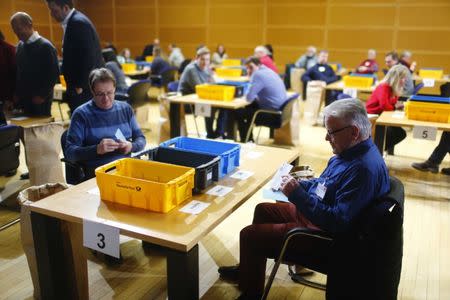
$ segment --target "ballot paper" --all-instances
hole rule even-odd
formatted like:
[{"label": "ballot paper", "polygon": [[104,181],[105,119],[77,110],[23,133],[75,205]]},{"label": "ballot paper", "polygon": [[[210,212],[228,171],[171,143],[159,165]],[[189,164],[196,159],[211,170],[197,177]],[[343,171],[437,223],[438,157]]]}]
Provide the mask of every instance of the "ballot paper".
[{"label": "ballot paper", "polygon": [[120,141],[125,142],[126,140],[126,139],[124,135],[120,129],[121,128],[118,128],[115,134],[116,139]]},{"label": "ballot paper", "polygon": [[208,207],[211,204],[209,203],[208,203],[196,200],[193,200],[179,210],[181,212],[187,213],[190,214],[198,214]]},{"label": "ballot paper", "polygon": [[206,194],[222,197],[229,193],[229,192],[233,190],[233,189],[234,188],[225,186],[219,185],[217,185],[215,186],[206,192]]},{"label": "ballot paper", "polygon": [[287,163],[283,163],[277,171],[277,172],[273,178],[272,178],[270,186],[271,187],[273,191],[277,191],[280,189],[282,181],[282,176],[288,175],[293,166]]},{"label": "ballot paper", "polygon": [[253,175],[254,175],[254,172],[241,170],[236,171],[238,172],[233,173],[230,177],[231,178],[242,180],[246,180],[247,179]]}]

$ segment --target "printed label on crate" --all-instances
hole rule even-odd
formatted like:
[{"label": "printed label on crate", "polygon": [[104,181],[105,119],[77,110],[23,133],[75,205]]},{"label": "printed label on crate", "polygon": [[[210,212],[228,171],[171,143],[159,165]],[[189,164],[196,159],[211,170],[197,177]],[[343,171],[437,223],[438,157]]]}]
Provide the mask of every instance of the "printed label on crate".
[{"label": "printed label on crate", "polygon": [[434,87],[435,83],[435,79],[429,78],[424,78],[423,81],[424,87]]},{"label": "printed label on crate", "polygon": [[233,173],[230,177],[235,179],[244,180],[248,179],[248,178],[254,174],[254,172],[241,170],[236,171],[238,172]]},{"label": "printed label on crate", "polygon": [[213,195],[213,196],[217,196],[221,197],[224,196],[233,190],[233,188],[231,187],[224,186],[220,185],[216,185],[218,186],[215,186],[206,192],[206,194]]},{"label": "printed label on crate", "polygon": [[207,181],[211,180],[212,178],[212,174],[213,176],[212,172],[208,172],[207,175]]},{"label": "printed label on crate", "polygon": [[435,127],[423,126],[414,126],[413,129],[413,138],[418,139],[429,140],[433,141],[436,140],[437,130],[437,128]]},{"label": "printed label on crate", "polygon": [[210,117],[211,115],[211,105],[200,103],[195,103],[195,115],[200,116],[206,117]]},{"label": "printed label on crate", "polygon": [[92,249],[115,257],[120,259],[120,242],[119,229],[111,226],[99,223],[86,220],[83,220],[83,246],[87,247]]},{"label": "printed label on crate", "polygon": [[179,210],[181,212],[187,213],[190,214],[198,214],[208,207],[211,204],[209,203],[208,203],[196,200],[193,200]]}]

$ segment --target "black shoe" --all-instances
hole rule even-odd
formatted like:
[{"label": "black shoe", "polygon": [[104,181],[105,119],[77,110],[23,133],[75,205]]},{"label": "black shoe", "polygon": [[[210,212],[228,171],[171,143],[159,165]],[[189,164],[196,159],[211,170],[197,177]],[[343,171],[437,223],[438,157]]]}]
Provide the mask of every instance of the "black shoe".
[{"label": "black shoe", "polygon": [[12,170],[8,171],[4,174],[6,177],[10,177],[13,176],[17,173],[17,169]]},{"label": "black shoe", "polygon": [[442,168],[441,171],[441,173],[445,175],[449,175],[450,177],[450,168]]},{"label": "black shoe", "polygon": [[234,265],[236,266],[227,266],[219,267],[218,271],[220,275],[221,278],[227,280],[237,282],[239,278],[239,265]]},{"label": "black shoe", "polygon": [[394,155],[394,148],[393,147],[388,149],[387,150],[387,154],[390,155]]},{"label": "black shoe", "polygon": [[437,167],[439,166],[431,163],[428,160],[422,163],[412,163],[412,167],[420,171],[427,172],[425,171],[429,171],[433,173],[438,173],[439,168]]},{"label": "black shoe", "polygon": [[243,293],[237,298],[235,299],[238,300],[260,300],[262,296],[263,295],[254,295],[252,296],[245,293]]},{"label": "black shoe", "polygon": [[21,180],[25,180],[29,179],[29,172],[27,172],[22,174],[21,173],[20,178]]}]

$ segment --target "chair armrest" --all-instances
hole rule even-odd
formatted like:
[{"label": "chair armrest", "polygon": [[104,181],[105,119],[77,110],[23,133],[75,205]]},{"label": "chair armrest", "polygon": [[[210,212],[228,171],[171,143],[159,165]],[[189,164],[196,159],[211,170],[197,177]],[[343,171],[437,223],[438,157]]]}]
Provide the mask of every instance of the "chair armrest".
[{"label": "chair armrest", "polygon": [[72,167],[82,169],[82,167],[79,163],[69,160],[65,158],[61,158],[60,161],[63,162],[68,165]]},{"label": "chair armrest", "polygon": [[261,113],[266,113],[274,115],[281,115],[282,113],[281,111],[275,110],[264,109],[260,109],[255,112],[254,116],[256,116]]},{"label": "chair armrest", "polygon": [[297,227],[292,229],[286,233],[284,239],[283,244],[284,244],[289,241],[292,237],[299,236],[305,236],[331,241],[333,240],[333,237],[328,233],[321,230],[318,230],[301,227]]},{"label": "chair armrest", "polygon": [[162,79],[162,75],[149,75],[149,79]]}]

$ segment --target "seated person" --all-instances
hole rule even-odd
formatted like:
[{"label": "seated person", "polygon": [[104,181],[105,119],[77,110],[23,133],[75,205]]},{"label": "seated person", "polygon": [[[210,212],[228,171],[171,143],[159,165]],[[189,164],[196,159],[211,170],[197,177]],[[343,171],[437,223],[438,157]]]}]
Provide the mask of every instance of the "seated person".
[{"label": "seated person", "polygon": [[[387,168],[377,148],[370,137],[371,127],[363,104],[357,99],[344,99],[331,104],[324,109],[324,119],[327,132],[325,138],[330,143],[334,156],[330,159],[326,168],[319,178],[299,181],[288,175],[283,177],[281,191],[287,196],[290,203],[262,203],[257,205],[254,212],[253,223],[240,231],[240,265],[236,266],[219,268],[219,272],[223,278],[237,280],[242,293],[240,299],[259,299],[263,293],[267,258],[277,258],[285,235],[290,230],[296,227],[304,227],[324,231],[332,235],[344,233],[351,229],[353,223],[364,208],[376,199],[390,191],[390,186]],[[302,248],[305,256],[319,250],[317,245],[310,243]]]},{"label": "seated person", "polygon": [[[429,171],[433,173],[439,173],[439,166],[443,160],[447,153],[450,153],[450,132],[444,131],[442,134],[440,141],[438,145],[434,150],[430,156],[425,162],[419,163],[412,163],[412,167],[420,171]],[[450,175],[450,168],[442,168],[441,173],[446,175]]]},{"label": "seated person", "polygon": [[[390,69],[385,77],[375,89],[366,104],[367,112],[371,114],[380,114],[384,111],[392,111],[398,108],[403,108],[403,102],[397,102],[400,95],[402,94],[407,78],[410,74],[408,69],[402,65],[399,64],[394,66]],[[389,154],[394,155],[394,146],[406,137],[406,131],[400,127],[395,127],[387,126],[385,150],[387,150]]]},{"label": "seated person", "polygon": [[274,61],[274,50],[272,45],[270,44],[265,44],[264,46],[268,51],[269,52],[268,56]]},{"label": "seated person", "polygon": [[168,58],[168,62],[173,66],[179,69],[182,63],[185,59],[181,49],[174,44],[169,44],[168,48],[170,53]]},{"label": "seated person", "polygon": [[[114,100],[116,84],[114,76],[108,69],[105,68],[95,69],[90,73],[89,80],[90,88],[94,98],[76,109],[73,114],[67,136],[65,153],[68,160],[78,162],[83,166],[86,178],[90,178],[95,176],[94,169],[100,166],[120,158],[129,157],[132,152],[136,152],[142,150],[146,144],[146,140],[140,129],[130,105],[124,102]],[[122,141],[118,135],[122,135],[125,139]]]},{"label": "seated person", "polygon": [[160,46],[160,40],[157,38],[155,38],[152,44],[147,44],[144,48],[141,56],[136,57],[136,60],[141,61],[145,61],[146,57],[148,56],[152,56],[153,52],[153,47],[158,46]]},{"label": "seated person", "polygon": [[222,65],[222,62],[223,60],[228,58],[224,45],[220,44],[217,47],[216,51],[217,52],[213,53],[212,60],[212,65],[214,66],[218,66]]},{"label": "seated person", "polygon": [[[328,84],[335,82],[341,79],[341,76],[336,75],[334,71],[330,65],[328,65],[328,51],[324,50],[321,50],[318,55],[317,64],[307,70],[302,76],[301,80],[303,81],[304,87],[307,87],[307,83],[310,81],[323,81]],[[337,96],[338,92],[336,91],[326,91],[326,103],[327,105],[335,100]]]},{"label": "seated person", "polygon": [[[196,58],[193,62],[186,66],[180,78],[178,91],[183,95],[192,94],[196,92],[195,87],[196,85],[206,83],[214,83],[213,75],[210,66],[210,52],[208,48],[204,47],[200,47],[197,51]],[[212,108],[211,111],[211,117],[205,117],[205,125],[207,133],[207,138],[215,138],[225,135],[226,116],[224,110],[219,110],[219,117],[218,117],[216,130],[213,129],[215,114],[218,109]]]},{"label": "seated person", "polygon": [[413,61],[411,52],[407,50],[406,50],[401,54],[399,62],[400,63],[405,66],[409,69],[411,73],[414,73],[417,64],[416,61]]},{"label": "seated person", "polygon": [[135,62],[131,57],[131,52],[129,48],[124,48],[120,54],[120,55],[117,56],[117,59],[120,64],[127,63],[135,63]]},{"label": "seated person", "polygon": [[[392,51],[392,52],[387,53],[385,57],[385,63],[388,68],[387,71],[385,68],[383,71],[386,75],[388,71],[388,70],[394,66],[400,64],[400,61],[397,53]],[[414,83],[412,78],[412,74],[410,73],[407,78],[405,84],[404,88],[401,95],[407,97],[413,94],[414,88]]]},{"label": "seated person", "polygon": [[[150,71],[150,75],[156,76],[160,76],[164,73],[172,69],[173,67],[165,60],[161,57],[161,48],[158,46],[153,48],[153,57],[154,57],[152,62]],[[155,84],[162,84],[162,83],[161,79],[157,78],[153,79],[152,77],[152,83]],[[173,77],[172,80],[170,81],[173,81]]]},{"label": "seated person", "polygon": [[317,62],[317,58],[316,54],[317,50],[314,46],[309,46],[307,49],[306,53],[304,54],[296,61],[295,66],[298,68],[309,69],[314,66]]},{"label": "seated person", "polygon": [[356,73],[363,74],[374,74],[378,72],[378,65],[376,61],[376,51],[373,49],[369,49],[367,59],[362,62],[356,69]]},{"label": "seated person", "polygon": [[103,57],[105,61],[105,67],[110,70],[113,74],[116,81],[116,92],[123,94],[126,94],[128,90],[129,86],[126,82],[126,77],[119,62],[118,61],[118,57],[114,52],[110,52],[106,56],[104,51],[103,53]]},{"label": "seated person", "polygon": [[[280,77],[265,66],[261,64],[260,60],[256,57],[251,57],[246,60],[245,64],[247,68],[248,75],[250,76],[250,87],[248,92],[246,95],[246,100],[252,104],[237,110],[235,112],[238,121],[238,125],[241,141],[242,143],[244,141],[254,113],[259,109],[265,109],[278,110],[287,99],[285,87]],[[250,137],[252,141],[252,134]]]},{"label": "seated person", "polygon": [[269,55],[271,54],[268,49],[264,46],[257,46],[254,51],[254,56],[258,58],[260,60],[261,64],[265,65],[267,67],[272,70],[277,74],[278,74],[278,70],[274,62],[270,56]]}]

